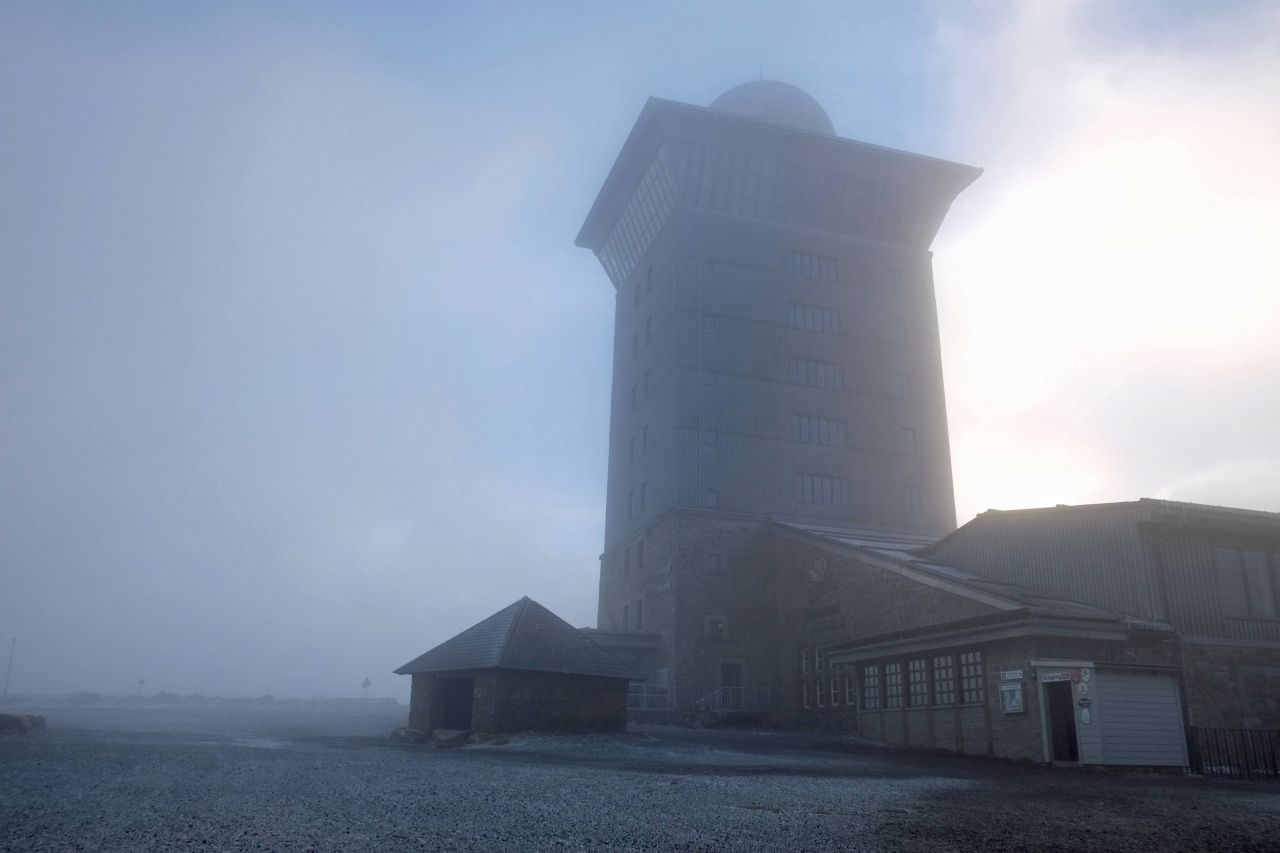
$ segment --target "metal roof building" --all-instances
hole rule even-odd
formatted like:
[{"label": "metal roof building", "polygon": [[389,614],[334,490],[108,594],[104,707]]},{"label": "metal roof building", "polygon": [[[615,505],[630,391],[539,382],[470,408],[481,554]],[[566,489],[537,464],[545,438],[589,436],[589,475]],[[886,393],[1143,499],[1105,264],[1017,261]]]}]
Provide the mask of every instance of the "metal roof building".
[{"label": "metal roof building", "polygon": [[424,733],[439,728],[489,733],[525,730],[599,730],[625,728],[625,701],[630,680],[640,677],[630,666],[604,650],[583,633],[532,599],[525,597],[396,669],[395,673],[413,676],[409,726]]}]

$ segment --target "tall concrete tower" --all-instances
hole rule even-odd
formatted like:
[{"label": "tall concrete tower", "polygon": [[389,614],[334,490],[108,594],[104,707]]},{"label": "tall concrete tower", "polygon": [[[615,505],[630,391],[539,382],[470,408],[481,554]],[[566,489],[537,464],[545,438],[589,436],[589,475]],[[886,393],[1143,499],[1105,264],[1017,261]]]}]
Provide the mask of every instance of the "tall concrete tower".
[{"label": "tall concrete tower", "polygon": [[753,523],[770,520],[938,536],[955,528],[955,515],[930,245],[954,197],[980,175],[979,169],[838,137],[823,107],[805,93],[787,84],[761,81],[735,87],[705,108],[653,98],[646,103],[582,227],[576,243],[595,252],[617,292],[605,540],[602,558],[599,624],[603,630],[654,630],[663,635],[663,660],[676,667],[673,648],[704,645],[691,639],[728,632],[727,617],[737,579],[711,580],[715,570],[730,570]]}]

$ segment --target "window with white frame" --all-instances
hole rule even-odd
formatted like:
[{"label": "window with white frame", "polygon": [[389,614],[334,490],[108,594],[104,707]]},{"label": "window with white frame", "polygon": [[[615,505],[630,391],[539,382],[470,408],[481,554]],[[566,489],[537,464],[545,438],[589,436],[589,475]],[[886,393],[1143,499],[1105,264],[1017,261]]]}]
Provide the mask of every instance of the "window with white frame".
[{"label": "window with white frame", "polygon": [[947,654],[933,657],[933,704],[943,706],[955,704],[955,672],[953,655]]},{"label": "window with white frame", "polygon": [[981,704],[984,700],[984,669],[981,651],[964,652],[960,656],[960,673],[961,703],[966,704]]},{"label": "window with white frame", "polygon": [[880,668],[876,663],[862,667],[862,709],[867,710],[878,710],[881,706]]},{"label": "window with white frame", "polygon": [[846,668],[844,676],[845,696],[845,704],[851,708],[857,703],[856,680],[852,668]]},{"label": "window with white frame", "polygon": [[811,669],[811,648],[805,645],[801,650],[801,668],[802,674],[808,674]]},{"label": "window with white frame", "polygon": [[811,708],[812,692],[812,685],[810,681],[805,680],[802,687],[803,699],[803,708]]},{"label": "window with white frame", "polygon": [[884,664],[884,678],[885,697],[884,707],[889,708],[901,708],[903,703],[903,676],[901,662],[892,662]]},{"label": "window with white frame", "polygon": [[925,659],[913,659],[908,662],[908,706],[913,707],[926,707],[929,703],[928,669]]},{"label": "window with white frame", "polygon": [[816,680],[816,701],[817,707],[825,707],[825,687],[826,683],[824,679],[820,678]]},{"label": "window with white frame", "polygon": [[839,677],[832,677],[830,680],[830,702],[832,707],[836,707],[840,705],[840,694]]}]

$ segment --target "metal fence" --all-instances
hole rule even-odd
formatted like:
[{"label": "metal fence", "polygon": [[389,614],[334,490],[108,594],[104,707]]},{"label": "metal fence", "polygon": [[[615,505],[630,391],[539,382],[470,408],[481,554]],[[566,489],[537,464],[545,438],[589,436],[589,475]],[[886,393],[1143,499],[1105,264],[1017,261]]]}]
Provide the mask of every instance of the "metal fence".
[{"label": "metal fence", "polygon": [[704,697],[699,702],[699,706],[702,711],[715,713],[764,711],[773,709],[773,688],[739,687],[722,687]]},{"label": "metal fence", "polygon": [[1280,779],[1280,731],[1189,727],[1187,733],[1189,760],[1192,772],[1208,776],[1255,779]]},{"label": "metal fence", "polygon": [[670,688],[654,684],[632,682],[629,688],[627,706],[630,709],[657,710],[671,708]]}]

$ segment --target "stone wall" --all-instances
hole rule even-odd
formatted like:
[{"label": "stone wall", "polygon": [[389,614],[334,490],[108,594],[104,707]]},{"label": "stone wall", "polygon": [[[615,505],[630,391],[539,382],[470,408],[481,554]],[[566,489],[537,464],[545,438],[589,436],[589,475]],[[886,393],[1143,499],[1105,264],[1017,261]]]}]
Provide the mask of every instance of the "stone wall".
[{"label": "stone wall", "polygon": [[427,733],[434,727],[438,716],[438,709],[433,706],[437,698],[433,689],[434,675],[430,673],[414,673],[411,677],[411,694],[408,727]]},{"label": "stone wall", "polygon": [[1184,686],[1189,722],[1196,726],[1214,728],[1280,729],[1280,649],[1210,645],[1183,645]]},{"label": "stone wall", "polygon": [[477,732],[547,731],[566,732],[624,730],[626,725],[626,703],[628,682],[624,679],[516,670],[489,670],[476,673],[472,722],[472,729]]}]

